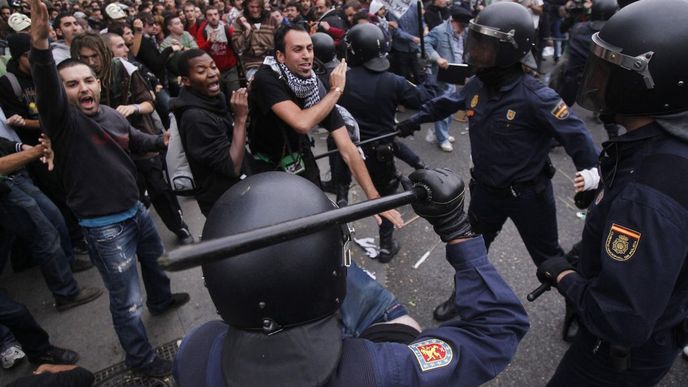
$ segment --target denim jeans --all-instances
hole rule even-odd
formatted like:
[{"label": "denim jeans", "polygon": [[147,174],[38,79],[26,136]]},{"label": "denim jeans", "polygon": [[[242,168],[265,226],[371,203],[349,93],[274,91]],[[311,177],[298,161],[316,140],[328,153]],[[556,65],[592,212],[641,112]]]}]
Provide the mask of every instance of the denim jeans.
[{"label": "denim jeans", "polygon": [[8,328],[21,345],[24,352],[30,357],[39,355],[49,349],[49,336],[38,324],[25,306],[16,302],[3,292],[0,292],[0,324]]},{"label": "denim jeans", "polygon": [[[434,122],[434,130],[437,144],[441,144],[448,140],[448,131],[452,121],[452,115],[444,119]],[[450,94],[455,90],[455,86],[442,82],[437,82],[438,86],[444,88],[444,95]]]},{"label": "denim jeans", "polygon": [[137,255],[141,266],[141,272],[147,296],[147,306],[153,310],[162,310],[172,302],[169,279],[158,265],[157,259],[163,252],[163,247],[157,231],[147,209],[139,202],[137,213],[131,218],[122,222],[100,227],[85,227],[84,229],[91,259],[100,272],[104,283],[109,292],[111,313],[115,330],[126,355],[125,363],[130,367],[138,367],[153,360],[154,352],[149,342],[141,317],[143,304],[136,262]]},{"label": "denim jeans", "polygon": [[[48,287],[55,296],[70,298],[78,294],[79,288],[72,274],[69,264],[74,258],[68,231],[61,213],[58,209],[33,183],[25,172],[20,172],[7,181],[12,190],[0,198],[0,229],[23,239],[29,243],[31,253],[33,261],[39,265]],[[5,261],[0,260],[0,269],[4,267]]]},{"label": "denim jeans", "polygon": [[12,333],[9,328],[4,325],[0,324],[0,353],[2,352],[11,346],[18,343]]},{"label": "denim jeans", "polygon": [[357,337],[367,328],[376,323],[389,321],[408,314],[406,308],[400,304],[396,297],[356,264],[352,262],[347,272],[347,293],[340,309],[340,315],[342,326],[342,331],[345,336]]}]

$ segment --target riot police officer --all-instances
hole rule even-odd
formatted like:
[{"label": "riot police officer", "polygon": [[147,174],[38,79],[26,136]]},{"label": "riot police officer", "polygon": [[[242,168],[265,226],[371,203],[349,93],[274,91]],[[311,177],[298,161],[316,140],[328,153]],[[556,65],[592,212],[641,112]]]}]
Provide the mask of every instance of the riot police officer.
[{"label": "riot police officer", "polygon": [[[371,326],[358,337],[343,337],[336,314],[346,299],[360,297],[347,287],[346,252],[347,228],[334,225],[321,228],[315,233],[202,266],[205,280],[210,295],[223,321],[212,321],[195,329],[184,338],[175,361],[175,377],[179,387],[272,386],[477,386],[493,378],[508,365],[528,327],[525,309],[488,260],[482,237],[472,235],[463,206],[464,182],[448,170],[419,170],[410,175],[410,180],[428,190],[428,199],[413,205],[418,214],[428,219],[447,246],[447,260],[456,269],[457,302],[463,313],[462,320],[420,332],[399,321]],[[252,176],[232,187],[213,207],[203,233],[205,239],[212,239],[330,210],[336,208],[319,189],[299,176],[270,172]]]},{"label": "riot police officer", "polygon": [[[428,94],[423,92],[402,77],[387,71],[390,65],[384,50],[384,35],[378,26],[371,24],[355,25],[347,34],[345,40],[347,47],[347,60],[351,68],[346,76],[351,80],[338,103],[348,110],[359,124],[361,141],[395,132],[394,115],[399,104],[410,108],[418,109]],[[394,159],[396,145],[392,136],[381,140],[366,144],[362,148],[366,156],[365,161],[373,183],[382,197],[396,192],[399,185],[399,181]],[[379,227],[380,249],[378,260],[383,263],[389,262],[400,250],[400,246],[393,236],[394,227],[390,221],[383,220]]]},{"label": "riot police officer", "polygon": [[[571,157],[578,171],[584,171],[587,190],[595,187],[597,151],[585,126],[554,91],[523,72],[521,62],[530,52],[534,39],[534,32],[531,15],[523,6],[509,2],[499,2],[488,6],[470,23],[467,41],[467,62],[476,68],[476,74],[460,91],[436,98],[424,105],[421,111],[398,125],[402,129],[419,129],[419,123],[437,121],[459,110],[467,110],[473,167],[471,171],[471,200],[468,213],[474,230],[482,234],[488,247],[509,217],[514,222],[534,262],[537,266],[548,258],[562,256],[563,252],[558,242],[555,202],[550,180],[554,172],[548,156],[550,142],[553,137],[560,142]],[[454,317],[457,313],[452,298],[435,308],[434,317],[441,321]]]},{"label": "riot police officer", "polygon": [[[581,83],[586,62],[589,55],[592,42],[592,35],[600,30],[604,25],[605,21],[609,19],[618,9],[618,5],[616,0],[597,0],[592,3],[590,17],[590,21],[586,21],[575,24],[571,29],[570,36],[568,43],[564,69],[560,86],[557,90],[567,104],[571,107],[575,101],[576,95]],[[613,118],[606,115],[600,115],[602,121],[609,138],[617,136],[619,132],[619,127],[613,122]]]},{"label": "riot police officer", "polygon": [[671,1],[643,0],[629,5],[618,11],[592,39],[592,49],[577,102],[584,108],[612,115],[628,132],[605,143],[600,160],[602,183],[586,219],[579,264],[575,269],[559,257],[545,261],[536,271],[541,282],[553,285],[573,304],[581,323],[580,332],[562,360],[549,385],[555,386],[608,385],[654,386],[659,383],[688,339],[688,263],[688,179],[688,57],[684,55],[688,45],[688,2],[684,0]]}]

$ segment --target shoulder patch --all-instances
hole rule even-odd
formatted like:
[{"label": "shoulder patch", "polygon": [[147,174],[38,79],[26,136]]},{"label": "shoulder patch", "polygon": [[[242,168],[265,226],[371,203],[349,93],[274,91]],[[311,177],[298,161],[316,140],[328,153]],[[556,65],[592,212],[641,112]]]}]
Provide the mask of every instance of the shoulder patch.
[{"label": "shoulder patch", "polygon": [[423,341],[410,344],[408,346],[415,356],[418,362],[422,372],[443,367],[449,365],[453,358],[453,349],[445,342],[438,339],[428,339]]},{"label": "shoulder patch", "polygon": [[613,259],[617,261],[628,261],[635,254],[641,238],[641,233],[612,222],[605,246],[607,254]]},{"label": "shoulder patch", "polygon": [[472,98],[470,102],[470,108],[475,108],[477,105],[479,101],[479,98],[478,94],[475,94]]},{"label": "shoulder patch", "polygon": [[563,99],[561,99],[559,103],[552,109],[551,114],[556,118],[559,120],[563,120],[569,117],[569,110],[567,104],[565,103]]}]

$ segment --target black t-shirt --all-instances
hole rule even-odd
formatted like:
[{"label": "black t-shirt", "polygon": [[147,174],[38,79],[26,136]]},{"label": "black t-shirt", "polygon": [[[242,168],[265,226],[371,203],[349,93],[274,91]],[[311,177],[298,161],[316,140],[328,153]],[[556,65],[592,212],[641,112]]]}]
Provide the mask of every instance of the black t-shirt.
[{"label": "black t-shirt", "polygon": [[[311,154],[308,136],[299,134],[278,117],[272,110],[272,106],[286,100],[291,100],[303,109],[305,101],[296,97],[283,78],[276,74],[269,66],[263,65],[256,73],[252,83],[250,97],[251,124],[248,134],[252,153],[265,155],[274,163],[278,162],[282,157],[290,152],[285,145],[284,139],[286,135],[292,153],[301,151],[305,156]],[[319,125],[331,132],[344,126],[344,120],[334,107],[330,113]],[[324,95],[324,88],[321,84],[321,96]]]}]

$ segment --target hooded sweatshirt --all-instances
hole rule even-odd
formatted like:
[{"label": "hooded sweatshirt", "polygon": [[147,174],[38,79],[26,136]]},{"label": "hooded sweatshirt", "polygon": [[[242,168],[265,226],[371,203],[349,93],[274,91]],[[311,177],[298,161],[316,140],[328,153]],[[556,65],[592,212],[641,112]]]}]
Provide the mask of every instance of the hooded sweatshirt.
[{"label": "hooded sweatshirt", "polygon": [[55,64],[58,65],[63,61],[67,59],[71,58],[70,46],[65,44],[64,39],[51,43],[51,47]]},{"label": "hooded sweatshirt", "polygon": [[196,92],[188,87],[184,87],[177,98],[171,100],[170,107],[176,118],[183,147],[198,188],[195,196],[202,213],[207,215],[215,202],[226,190],[239,181],[239,177],[234,170],[234,165],[229,153],[233,131],[233,121],[229,113],[224,94],[213,97],[206,96]]}]

